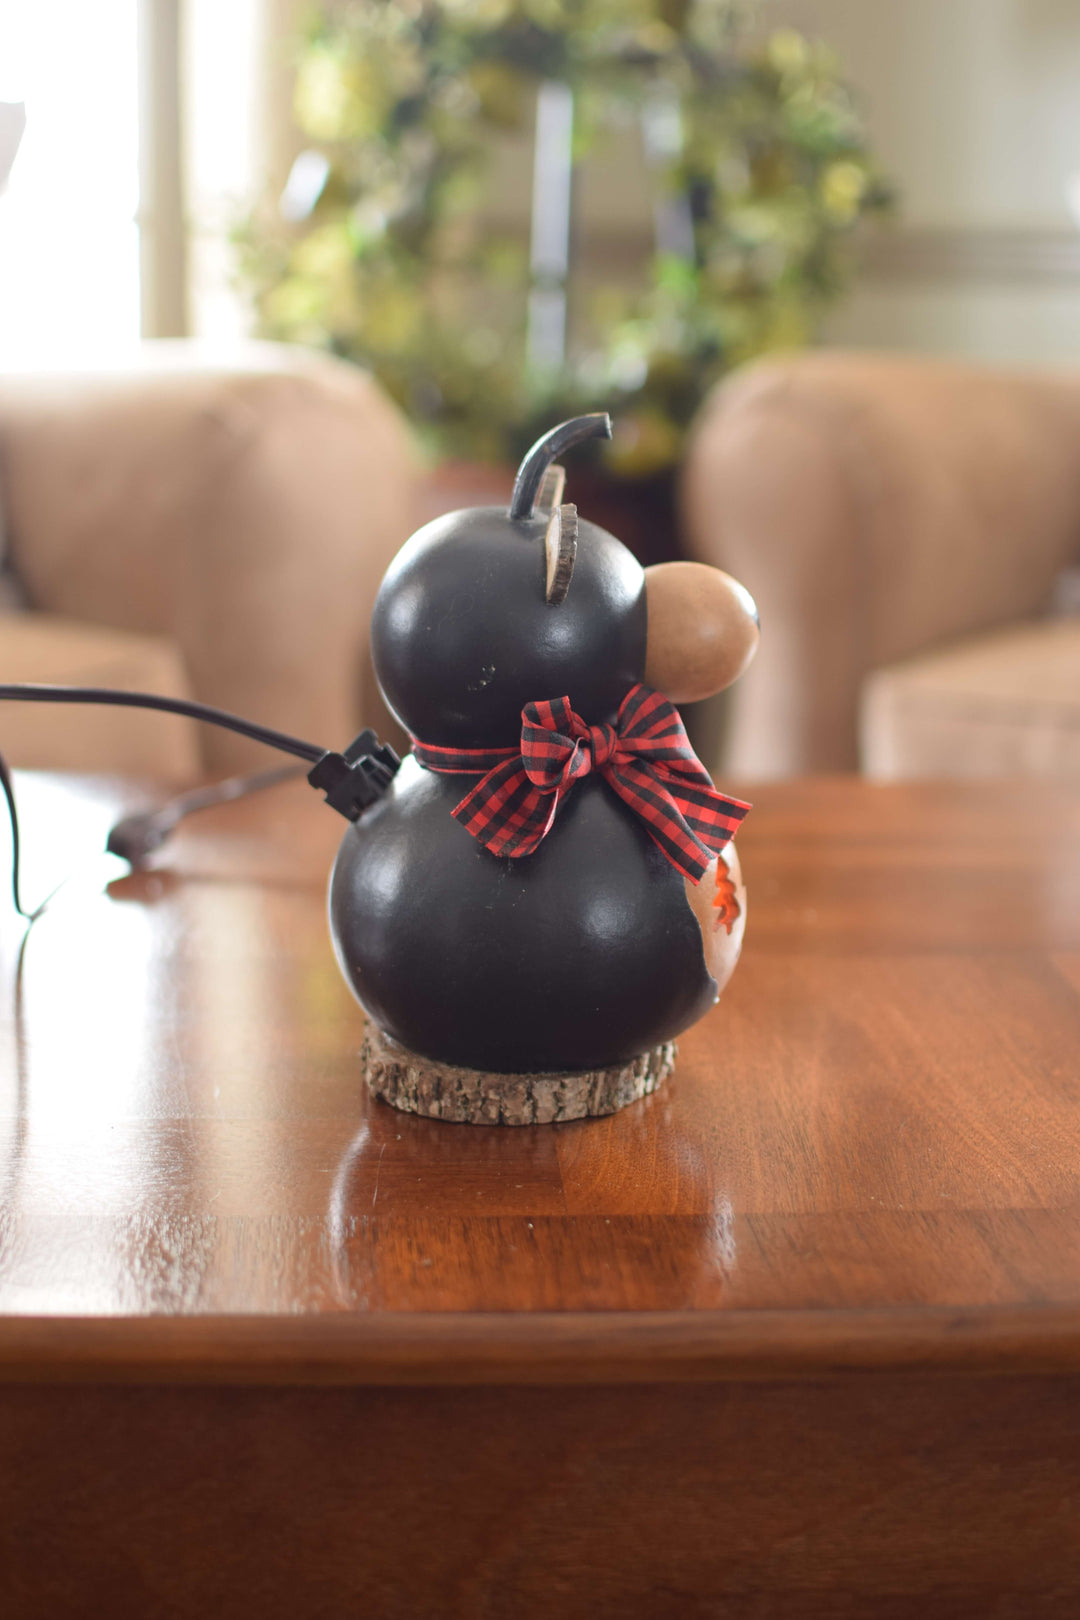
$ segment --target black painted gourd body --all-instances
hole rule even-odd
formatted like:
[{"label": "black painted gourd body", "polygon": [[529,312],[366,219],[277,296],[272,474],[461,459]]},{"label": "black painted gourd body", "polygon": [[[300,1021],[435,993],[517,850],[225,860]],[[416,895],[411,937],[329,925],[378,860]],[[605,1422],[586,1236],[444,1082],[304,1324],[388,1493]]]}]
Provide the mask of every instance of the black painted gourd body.
[{"label": "black painted gourd body", "polygon": [[[346,831],[330,882],[330,926],[341,967],[366,1010],[384,1031],[423,1056],[474,1068],[504,1072],[573,1071],[609,1066],[670,1039],[702,1015],[718,995],[683,881],[633,814],[598,775],[587,776],[565,796],[550,832],[533,855],[516,859],[490,855],[450,813],[480,776],[432,773],[409,757],[385,797]],[[511,519],[503,508],[481,508],[451,514],[420,530],[396,557],[381,588],[372,620],[372,653],[386,701],[409,732],[426,743],[452,747],[505,747],[520,741],[521,709],[530,701],[566,696],[589,724],[613,720],[627,690],[643,678],[647,618],[643,571],[618,539],[582,521],[572,584],[563,603],[545,601],[545,518]]]}]

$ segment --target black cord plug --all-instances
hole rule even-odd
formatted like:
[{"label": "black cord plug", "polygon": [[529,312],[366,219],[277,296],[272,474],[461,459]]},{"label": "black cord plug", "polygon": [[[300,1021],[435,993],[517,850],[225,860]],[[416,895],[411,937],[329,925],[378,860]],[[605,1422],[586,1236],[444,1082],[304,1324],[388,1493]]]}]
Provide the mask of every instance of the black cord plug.
[{"label": "black cord plug", "polygon": [[341,753],[327,751],[315,764],[307,778],[311,785],[324,793],[326,802],[347,819],[355,822],[362,812],[384,795],[401,763],[395,751],[387,744],[382,744],[373,729],[367,728]]},{"label": "black cord plug", "polygon": [[134,868],[142,866],[153,852],[164,844],[175,824],[172,818],[166,819],[153,812],[138,812],[123,818],[111,828],[107,838],[106,851],[126,861]]},{"label": "black cord plug", "polygon": [[304,774],[303,766],[286,766],[237,776],[187,792],[156,808],[132,813],[115,823],[108,836],[106,850],[126,860],[135,868],[145,864],[151,854],[163,845],[182,820],[191,814],[243,798]]}]

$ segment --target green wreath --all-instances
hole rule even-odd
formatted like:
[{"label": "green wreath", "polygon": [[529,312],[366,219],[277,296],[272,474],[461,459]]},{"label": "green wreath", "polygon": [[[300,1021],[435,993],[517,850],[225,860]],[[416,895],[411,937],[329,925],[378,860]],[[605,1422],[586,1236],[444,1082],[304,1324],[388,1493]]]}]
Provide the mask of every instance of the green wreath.
[{"label": "green wreath", "polygon": [[[621,428],[609,454],[623,472],[651,473],[677,460],[686,427],[709,386],[733,366],[762,352],[801,345],[850,274],[848,244],[859,218],[889,202],[853,102],[828,52],[788,30],[748,44],[741,7],[729,0],[344,0],[323,5],[300,46],[296,116],[313,149],[301,163],[317,180],[302,219],[256,218],[242,234],[245,260],[264,334],[322,347],[365,364],[443,451],[487,459],[511,459],[551,421],[603,405],[615,411]],[[555,368],[527,364],[528,245],[519,232],[484,230],[480,205],[490,157],[499,136],[531,132],[537,83],[565,84],[573,94],[575,155],[585,154],[600,131],[639,118],[644,105],[675,110],[679,136],[652,162],[651,184],[684,211],[685,251],[654,251],[640,287],[591,296],[579,339]]]}]

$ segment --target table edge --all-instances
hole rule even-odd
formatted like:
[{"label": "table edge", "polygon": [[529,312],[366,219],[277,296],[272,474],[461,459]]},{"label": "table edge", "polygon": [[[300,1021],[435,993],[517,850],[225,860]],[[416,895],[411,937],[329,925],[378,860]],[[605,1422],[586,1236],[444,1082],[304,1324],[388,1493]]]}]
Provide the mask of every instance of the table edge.
[{"label": "table edge", "polygon": [[281,1316],[0,1317],[0,1383],[150,1383],[285,1385],[425,1385],[679,1383],[842,1377],[886,1371],[955,1374],[1080,1374],[1080,1305],[975,1308],[910,1306],[868,1310],[515,1313],[400,1313]]}]

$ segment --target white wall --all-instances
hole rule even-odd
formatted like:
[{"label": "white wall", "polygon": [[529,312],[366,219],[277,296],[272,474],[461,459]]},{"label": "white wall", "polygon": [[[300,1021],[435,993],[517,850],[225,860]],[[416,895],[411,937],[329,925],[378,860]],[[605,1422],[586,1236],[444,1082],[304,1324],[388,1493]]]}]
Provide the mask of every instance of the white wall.
[{"label": "white wall", "polygon": [[901,191],[902,205],[895,233],[873,246],[859,291],[829,323],[829,337],[836,342],[962,354],[994,360],[1080,361],[1080,0],[768,0],[769,19],[801,26],[836,47],[848,77],[859,89],[877,151]]}]

